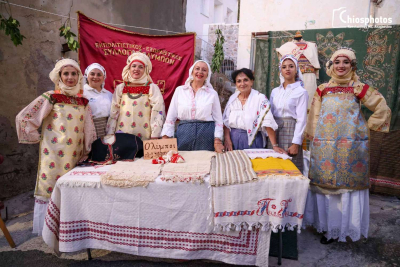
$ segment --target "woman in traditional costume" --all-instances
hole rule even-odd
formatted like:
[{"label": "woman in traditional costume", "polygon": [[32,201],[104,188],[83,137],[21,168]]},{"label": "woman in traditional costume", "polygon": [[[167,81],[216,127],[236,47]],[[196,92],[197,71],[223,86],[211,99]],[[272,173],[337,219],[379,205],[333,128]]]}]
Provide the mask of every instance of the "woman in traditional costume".
[{"label": "woman in traditional costume", "polygon": [[[265,148],[267,143],[266,138],[268,135],[273,145],[276,143],[275,131],[278,127],[270,110],[270,103],[265,95],[252,88],[254,81],[254,76],[251,69],[243,68],[232,73],[232,78],[236,85],[237,91],[230,97],[223,113],[225,148],[227,151],[238,150],[253,148]],[[279,153],[285,153],[285,151],[277,146],[272,148]]]},{"label": "woman in traditional costume", "polygon": [[106,130],[107,134],[113,134],[120,131],[121,132],[135,135],[143,140],[147,140],[151,138],[159,138],[165,118],[165,104],[159,87],[153,83],[150,73],[152,69],[152,65],[148,56],[139,52],[131,54],[127,60],[127,65],[123,68],[122,77],[124,82],[116,87],[112,100],[110,116],[108,121]]},{"label": "woman in traditional costume", "polygon": [[303,134],[306,126],[308,99],[308,92],[303,88],[302,81],[302,74],[299,68],[298,63],[295,57],[291,55],[284,55],[280,61],[279,69],[281,85],[278,87],[273,89],[270,96],[271,104],[271,109],[275,120],[278,125],[278,128],[276,132],[277,138],[277,143],[273,144],[269,141],[269,149],[277,145],[287,151],[288,155],[292,157],[292,161],[301,172],[303,172],[303,154],[302,150]]},{"label": "woman in traditional costume", "polygon": [[[346,242],[347,235],[354,241],[359,240],[362,236],[367,237],[369,225],[369,129],[382,132],[389,132],[391,112],[383,96],[377,90],[361,82],[356,74],[356,57],[354,52],[346,47],[335,52],[326,65],[327,75],[331,77],[330,81],[319,86],[313,98],[306,130],[306,137],[311,140],[311,160],[309,177],[311,181],[311,185],[307,200],[303,225],[312,225],[320,232],[327,232],[321,239],[321,243],[326,244],[337,239],[342,242]],[[367,123],[361,111],[361,103],[373,112]]]},{"label": "woman in traditional costume", "polygon": [[222,142],[223,134],[222,113],[219,98],[217,93],[213,88],[210,82],[211,76],[211,69],[208,63],[202,60],[198,60],[189,70],[189,76],[184,85],[176,88],[173,96],[162,132],[163,138],[174,137],[175,122],[178,118],[180,121],[176,133],[178,146],[178,150],[188,151],[197,150],[205,150],[214,151],[221,153],[225,150]]},{"label": "woman in traditional costume", "polygon": [[[29,144],[40,143],[39,165],[35,190],[34,194],[36,199],[35,204],[33,227],[33,232],[41,235],[47,205],[57,179],[73,168],[79,160],[85,160],[90,150],[92,142],[96,139],[96,134],[91,114],[91,110],[87,99],[81,96],[82,90],[82,80],[83,76],[77,62],[71,59],[62,59],[56,63],[55,67],[51,72],[49,76],[55,85],[55,90],[46,92],[37,98],[19,113],[16,118],[16,126],[18,137],[20,143]],[[41,136],[37,130],[42,124]]]},{"label": "woman in traditional costume", "polygon": [[91,109],[94,123],[96,131],[97,138],[101,138],[106,135],[106,127],[108,118],[110,114],[111,105],[112,97],[112,93],[104,88],[106,76],[106,72],[105,68],[101,65],[97,63],[93,63],[86,68],[84,76],[84,91],[83,96],[89,100],[89,105]]}]

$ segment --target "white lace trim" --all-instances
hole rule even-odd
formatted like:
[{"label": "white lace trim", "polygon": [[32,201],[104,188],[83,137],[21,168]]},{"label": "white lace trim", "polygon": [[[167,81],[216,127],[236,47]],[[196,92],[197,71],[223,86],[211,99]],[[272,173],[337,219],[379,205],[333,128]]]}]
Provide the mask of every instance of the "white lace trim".
[{"label": "white lace trim", "polygon": [[245,230],[254,231],[257,229],[261,229],[263,231],[267,231],[272,230],[272,232],[277,233],[279,229],[280,230],[285,231],[285,227],[287,230],[294,231],[296,227],[297,228],[297,232],[301,234],[301,224],[292,224],[290,223],[282,224],[271,222],[265,223],[255,222],[257,223],[239,222],[238,223],[234,223],[218,224],[214,225],[214,231],[240,231],[241,229]]},{"label": "white lace trim", "polygon": [[326,232],[325,236],[328,240],[333,239],[338,239],[339,242],[347,242],[345,237],[350,237],[353,242],[355,242],[361,239],[361,236],[365,237],[363,238],[368,238],[368,231],[369,230],[364,227],[362,227],[360,231],[360,229],[350,229],[343,231],[342,229],[338,228],[333,228],[329,229],[328,227],[324,226],[322,226],[318,223],[313,223],[308,221],[304,221],[303,224],[303,229],[305,229],[307,225],[308,226],[312,226],[313,227],[320,233]]}]

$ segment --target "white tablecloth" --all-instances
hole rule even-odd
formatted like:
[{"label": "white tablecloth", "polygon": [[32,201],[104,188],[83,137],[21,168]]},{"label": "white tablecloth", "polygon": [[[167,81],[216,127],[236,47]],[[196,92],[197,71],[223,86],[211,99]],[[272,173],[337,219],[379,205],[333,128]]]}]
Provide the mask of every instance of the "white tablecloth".
[{"label": "white tablecloth", "polygon": [[[46,243],[55,250],[61,252],[73,252],[88,248],[101,249],[152,257],[184,259],[210,259],[232,264],[267,266],[268,262],[270,231],[253,230],[214,232],[212,220],[213,216],[211,205],[211,188],[208,183],[208,177],[203,184],[184,183],[180,182],[175,183],[163,181],[158,178],[155,183],[151,183],[147,188],[137,187],[125,189],[107,186],[92,186],[100,181],[100,175],[109,169],[109,165],[102,167],[77,167],[59,179],[55,187],[48,206],[43,232],[43,238]],[[75,186],[80,183],[65,183],[66,180],[79,180],[81,176],[87,181],[94,181],[90,187]]]}]

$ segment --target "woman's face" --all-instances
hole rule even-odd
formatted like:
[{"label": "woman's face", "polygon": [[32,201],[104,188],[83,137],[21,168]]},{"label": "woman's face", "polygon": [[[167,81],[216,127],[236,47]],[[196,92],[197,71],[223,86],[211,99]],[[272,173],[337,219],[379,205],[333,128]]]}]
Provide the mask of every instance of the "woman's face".
[{"label": "woman's face", "polygon": [[88,82],[90,87],[95,88],[101,88],[101,86],[104,81],[104,76],[103,72],[96,68],[90,71],[88,75]]},{"label": "woman's face", "polygon": [[290,59],[287,59],[283,61],[281,68],[281,72],[284,79],[290,81],[295,80],[295,77],[297,72],[295,63]]},{"label": "woman's face", "polygon": [[198,82],[204,83],[208,76],[208,72],[209,72],[207,64],[203,62],[198,62],[194,67],[192,73],[193,76],[195,81]]},{"label": "woman's face", "polygon": [[351,69],[351,62],[347,57],[343,56],[340,56],[336,58],[333,63],[333,67],[336,74],[340,77],[345,76]]},{"label": "woman's face", "polygon": [[142,63],[138,62],[133,62],[130,67],[130,73],[132,77],[132,78],[136,79],[140,79],[143,75],[145,71],[145,67]]},{"label": "woman's face", "polygon": [[61,79],[64,84],[70,87],[72,87],[76,85],[78,81],[78,70],[71,66],[67,66],[63,68],[61,72]]},{"label": "woman's face", "polygon": [[240,92],[241,93],[246,93],[250,91],[253,85],[254,81],[250,79],[247,75],[243,73],[239,73],[236,77],[236,82],[235,80],[236,87]]}]

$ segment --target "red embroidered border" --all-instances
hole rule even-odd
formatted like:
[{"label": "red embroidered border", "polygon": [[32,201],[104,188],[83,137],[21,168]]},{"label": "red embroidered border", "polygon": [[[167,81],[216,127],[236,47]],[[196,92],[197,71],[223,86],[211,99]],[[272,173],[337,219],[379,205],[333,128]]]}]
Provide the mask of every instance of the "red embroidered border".
[{"label": "red embroidered border", "polygon": [[362,91],[361,92],[357,97],[358,99],[362,99],[365,95],[369,88],[369,85],[365,84],[363,87]]},{"label": "red embroidered border", "polygon": [[61,94],[57,94],[55,93],[50,96],[51,99],[54,104],[58,103],[71,104],[76,105],[85,106],[88,104],[89,100],[83,97],[77,97],[69,96]]},{"label": "red embroidered border", "polygon": [[322,97],[329,93],[331,94],[342,93],[354,94],[354,87],[341,87],[337,86],[339,87],[329,87],[325,88],[321,94],[321,98]]},{"label": "red embroidered border", "polygon": [[149,94],[149,92],[150,86],[139,86],[135,87],[125,86],[123,90],[123,94],[128,94],[126,93],[135,94]]}]

